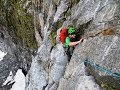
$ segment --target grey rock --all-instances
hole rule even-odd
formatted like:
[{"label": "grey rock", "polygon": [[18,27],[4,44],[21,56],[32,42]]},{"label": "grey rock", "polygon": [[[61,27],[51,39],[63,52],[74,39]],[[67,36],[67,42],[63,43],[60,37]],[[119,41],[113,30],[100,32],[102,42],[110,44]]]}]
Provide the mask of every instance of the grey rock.
[{"label": "grey rock", "polygon": [[50,71],[49,79],[48,84],[45,90],[57,90],[58,85],[60,80],[63,76],[66,68],[66,66],[68,62],[68,58],[65,52],[62,44],[57,44],[53,49],[51,53],[51,59],[53,62],[53,64]]},{"label": "grey rock", "polygon": [[89,76],[86,70],[86,68],[84,64],[85,63],[82,63],[78,65],[74,64],[74,61],[72,61],[69,63],[76,66],[72,67],[72,71],[71,70],[70,66],[71,68],[71,66],[68,65],[66,72],[64,76],[65,77],[61,79],[60,82],[59,86],[57,90],[103,90],[95,81],[93,76]]},{"label": "grey rock", "polygon": [[49,41],[51,40],[46,40],[48,41],[43,41],[42,45],[40,46],[37,52],[37,55],[34,57],[33,57],[31,66],[26,78],[26,90],[43,90],[46,86],[48,82],[49,73],[49,69],[50,61],[49,63],[50,59],[50,50],[52,46],[51,42]]},{"label": "grey rock", "polygon": [[62,19],[63,15],[63,14],[68,8],[69,0],[61,0],[60,5],[58,7],[54,17],[54,21],[52,22],[56,22],[61,19]]},{"label": "grey rock", "polygon": [[[89,39],[81,46],[79,47],[81,48],[79,53],[78,56],[81,57],[81,56],[84,57],[84,55],[85,55],[86,59],[89,59],[95,61],[96,64],[96,62],[99,63],[101,65],[106,67],[110,69],[111,71],[111,68],[115,68],[118,63],[119,65],[118,59],[119,61],[120,56],[119,58],[119,50],[120,52],[119,47],[120,49],[119,45],[120,41],[118,40],[120,39],[119,36],[108,36],[100,37],[102,36],[98,37],[100,36],[93,38],[94,39]],[[111,63],[107,64],[108,62],[106,61],[109,61],[113,63],[114,61],[114,65],[110,66],[112,67],[110,68],[105,65],[111,65],[109,64]],[[115,70],[117,69],[113,69],[114,72],[119,72],[119,69]],[[82,52],[86,53],[86,54],[83,55]],[[76,55],[78,54],[76,53],[75,53]],[[82,61],[82,58],[81,59]]]},{"label": "grey rock", "polygon": [[68,62],[68,58],[66,54],[62,45],[63,44],[58,44],[54,50],[53,48],[53,51],[51,53],[51,60],[54,60],[54,65],[51,70],[51,74],[53,74],[51,76],[54,82],[59,82],[60,78],[64,75],[65,68]]},{"label": "grey rock", "polygon": [[[71,21],[72,21],[74,26],[77,28],[83,28],[84,30],[85,33],[91,31],[98,31],[102,29],[113,27],[117,26],[119,22],[119,17],[115,17],[120,15],[117,13],[119,10],[119,1],[115,0],[82,0],[76,5],[77,6],[72,8],[71,17]],[[83,26],[85,24],[88,26],[84,27],[84,28],[80,26]]]},{"label": "grey rock", "polygon": [[[88,83],[90,82],[93,90],[104,90],[101,87],[106,85],[106,83],[110,85],[110,87],[119,88],[119,80],[115,78],[111,78],[108,74],[100,71],[93,67],[89,65],[85,66],[81,66],[85,60],[89,60],[114,72],[119,73],[120,71],[119,63],[120,53],[120,42],[119,38],[120,34],[119,35],[120,29],[119,25],[120,23],[120,13],[119,15],[120,7],[120,1],[118,0],[78,0],[74,2],[74,0],[33,0],[32,3],[34,8],[33,13],[34,11],[34,25],[36,32],[36,38],[40,47],[38,49],[36,55],[31,58],[31,53],[28,48],[27,50],[22,46],[17,45],[13,42],[6,29],[0,28],[0,36],[1,34],[0,43],[0,48],[3,52],[7,52],[7,54],[1,62],[0,73],[1,78],[0,79],[0,84],[1,86],[9,74],[11,70],[14,76],[18,68],[22,68],[26,73],[29,69],[26,79],[26,90],[42,90],[44,89],[49,90],[53,90],[58,88],[58,90],[74,90],[85,89],[92,90]],[[111,28],[115,31],[115,35],[107,36],[103,36],[100,34],[96,35],[92,38],[88,37],[86,41],[76,47],[70,62],[67,66],[67,57],[64,50],[60,44],[54,45],[54,40],[49,39],[51,34],[58,32],[57,36],[55,35],[52,37],[57,37],[57,42],[59,42],[59,33],[62,27],[67,27],[72,24],[80,34],[85,36],[91,32],[93,33],[97,33],[105,29]],[[102,85],[100,86],[96,83],[96,80]],[[109,79],[111,79],[111,84],[108,83]],[[23,6],[26,7],[26,2]],[[85,70],[88,66],[87,71]],[[32,61],[32,66],[31,64]]]},{"label": "grey rock", "polygon": [[[76,83],[78,83],[81,75],[80,73],[79,75],[81,68],[80,64],[83,63],[84,63],[85,60],[88,60],[94,63],[95,64],[100,65],[100,66],[112,71],[113,72],[119,73],[119,63],[120,49],[119,45],[120,41],[119,42],[120,37],[118,36],[96,36],[98,37],[90,38],[82,43],[83,44],[78,45],[75,50],[70,62],[68,66],[67,67],[64,77],[61,82],[60,85],[61,85],[59,90],[79,90],[80,87],[76,86]],[[119,90],[119,83],[120,82],[116,81],[120,79],[114,80],[116,79],[109,74],[103,70],[99,70],[95,67],[93,65],[91,66],[88,65],[87,72],[89,72],[91,76],[92,74],[96,80],[104,86],[104,84],[109,84],[118,90]],[[62,89],[62,86],[63,82],[66,83]],[[109,81],[110,77],[111,76],[111,81]],[[110,86],[109,89],[107,86],[108,90],[109,90]],[[89,89],[87,90],[90,90],[90,87]],[[94,90],[95,89],[91,89],[92,90]],[[116,68],[117,66],[117,70]],[[87,79],[86,77],[85,79]],[[72,88],[71,86],[72,84]],[[97,90],[99,90],[98,88]],[[94,80],[93,81],[94,83]],[[80,83],[79,84],[80,86]],[[116,86],[113,86],[114,85]]]},{"label": "grey rock", "polygon": [[[36,12],[40,13],[41,17],[39,17],[41,27],[43,39],[43,43],[38,50],[37,61],[41,62],[40,66],[44,67],[44,70],[48,73],[48,77],[46,80],[46,84],[45,88],[46,90],[51,89],[56,89],[57,85],[56,83],[59,83],[58,89],[61,90],[78,90],[82,87],[85,89],[86,86],[88,90],[92,90],[89,86],[89,83],[88,85],[80,86],[84,83],[87,83],[91,82],[93,86],[93,90],[103,90],[100,85],[99,85],[94,81],[97,80],[102,86],[103,80],[100,78],[105,76],[108,80],[107,74],[93,68],[88,67],[87,72],[82,69],[81,63],[88,59],[88,60],[92,61],[91,60],[100,65],[115,72],[119,73],[119,35],[107,36],[101,36],[101,34],[96,35],[95,34],[93,38],[90,37],[80,45],[77,46],[69,64],[67,65],[67,61],[63,61],[66,60],[63,56],[63,51],[59,49],[57,44],[50,53],[52,45],[52,41],[48,39],[50,34],[57,31],[58,35],[53,37],[57,37],[57,42],[59,42],[59,33],[62,27],[67,27],[72,24],[76,28],[79,33],[80,31],[80,35],[84,34],[85,35],[92,31],[93,34],[105,29],[110,28],[114,29],[115,32],[120,29],[119,24],[119,7],[120,2],[117,0],[81,0],[74,4],[73,1],[65,0],[53,0],[49,1],[47,0],[42,2],[41,6],[42,6],[41,12],[37,11]],[[60,26],[60,22],[64,23]],[[116,83],[112,83],[111,87]],[[47,44],[51,46],[48,48]],[[117,87],[118,84],[114,85]],[[64,71],[65,69],[65,73],[64,75]],[[89,73],[91,74],[89,77]],[[84,77],[85,81],[83,79]],[[57,28],[58,30],[55,29]],[[51,54],[51,59],[50,57]]]},{"label": "grey rock", "polygon": [[[9,34],[7,30],[8,29],[4,27],[0,27],[0,36],[1,34],[0,41],[0,50],[6,53],[8,53],[4,56],[3,60],[0,61],[0,89],[3,90],[7,90],[11,88],[11,86],[14,82],[7,80],[7,79],[10,75],[8,74],[12,73],[12,78],[13,78],[17,71],[17,70],[21,68],[24,74],[26,75],[28,70],[29,70],[30,64],[32,62],[28,62],[31,61],[31,51],[30,53],[28,49],[28,51],[24,48],[20,46],[15,44],[12,39],[12,38]],[[11,83],[11,84],[8,83],[12,82]]]},{"label": "grey rock", "polygon": [[37,58],[36,56],[33,60],[32,65],[31,63],[31,67],[26,77],[26,90],[43,90],[43,89],[46,85],[47,84],[46,80],[47,78],[47,74],[45,70],[44,69],[37,60],[36,58]]}]

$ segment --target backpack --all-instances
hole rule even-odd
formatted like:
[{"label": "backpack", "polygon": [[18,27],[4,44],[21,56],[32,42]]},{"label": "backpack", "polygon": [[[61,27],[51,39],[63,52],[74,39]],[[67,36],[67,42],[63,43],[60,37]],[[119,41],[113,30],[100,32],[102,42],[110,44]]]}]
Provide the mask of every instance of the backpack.
[{"label": "backpack", "polygon": [[62,43],[65,43],[66,38],[68,35],[68,29],[66,28],[62,28],[64,29],[61,29],[60,33],[60,37],[59,38]]}]

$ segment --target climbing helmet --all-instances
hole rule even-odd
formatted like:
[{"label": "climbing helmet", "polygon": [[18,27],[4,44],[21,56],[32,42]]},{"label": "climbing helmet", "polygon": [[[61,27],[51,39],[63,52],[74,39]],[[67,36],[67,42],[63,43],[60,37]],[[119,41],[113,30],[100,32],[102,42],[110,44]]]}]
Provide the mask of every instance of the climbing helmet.
[{"label": "climbing helmet", "polygon": [[69,34],[72,34],[76,32],[75,28],[70,27],[68,31]]}]

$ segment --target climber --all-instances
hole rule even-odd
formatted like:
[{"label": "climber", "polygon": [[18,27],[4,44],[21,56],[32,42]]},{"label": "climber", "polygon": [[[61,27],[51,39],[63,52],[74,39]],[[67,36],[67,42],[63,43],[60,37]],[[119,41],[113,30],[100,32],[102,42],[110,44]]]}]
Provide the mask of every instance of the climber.
[{"label": "climber", "polygon": [[83,41],[83,39],[81,39],[78,41],[76,41],[76,32],[75,28],[71,27],[68,29],[68,36],[65,41],[65,45],[66,49],[65,51],[66,51],[69,58],[71,58],[71,57],[73,53],[73,49],[74,51],[75,46]]}]

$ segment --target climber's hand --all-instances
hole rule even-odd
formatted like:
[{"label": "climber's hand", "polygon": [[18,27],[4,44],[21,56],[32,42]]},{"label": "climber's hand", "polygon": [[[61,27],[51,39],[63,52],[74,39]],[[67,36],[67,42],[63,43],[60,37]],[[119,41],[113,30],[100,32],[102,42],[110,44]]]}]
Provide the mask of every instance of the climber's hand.
[{"label": "climber's hand", "polygon": [[80,42],[83,42],[84,39],[82,39],[84,38],[80,39]]}]

